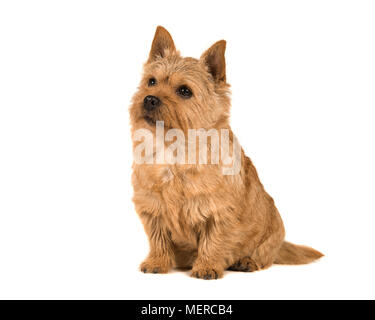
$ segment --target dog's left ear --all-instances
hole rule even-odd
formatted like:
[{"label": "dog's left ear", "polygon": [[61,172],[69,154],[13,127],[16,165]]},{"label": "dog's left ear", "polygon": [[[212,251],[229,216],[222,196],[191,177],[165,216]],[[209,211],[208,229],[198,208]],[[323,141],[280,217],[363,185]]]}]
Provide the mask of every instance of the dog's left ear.
[{"label": "dog's left ear", "polygon": [[213,45],[206,51],[202,55],[200,59],[203,63],[207,65],[209,71],[213,77],[214,81],[218,83],[226,83],[226,70],[225,57],[226,41],[222,40],[217,42]]},{"label": "dog's left ear", "polygon": [[176,49],[172,38],[168,31],[163,27],[162,26],[158,26],[152,43],[152,47],[149,56],[148,62],[151,62],[158,58],[162,58],[170,54],[176,53]]}]

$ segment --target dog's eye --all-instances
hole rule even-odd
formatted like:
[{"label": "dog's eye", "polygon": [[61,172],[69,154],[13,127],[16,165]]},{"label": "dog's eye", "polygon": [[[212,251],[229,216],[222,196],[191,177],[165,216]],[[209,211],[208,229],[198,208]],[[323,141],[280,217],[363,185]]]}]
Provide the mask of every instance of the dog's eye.
[{"label": "dog's eye", "polygon": [[157,82],[155,78],[150,78],[148,81],[148,86],[152,86],[156,85]]},{"label": "dog's eye", "polygon": [[191,98],[193,94],[190,88],[185,85],[180,86],[177,90],[177,94],[186,99]]}]

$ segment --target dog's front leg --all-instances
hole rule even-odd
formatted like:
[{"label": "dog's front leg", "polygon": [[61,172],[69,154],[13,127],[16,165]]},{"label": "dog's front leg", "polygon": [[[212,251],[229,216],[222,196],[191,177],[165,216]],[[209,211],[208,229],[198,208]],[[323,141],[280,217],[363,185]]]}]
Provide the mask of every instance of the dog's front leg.
[{"label": "dog's front leg", "polygon": [[150,249],[148,256],[145,260],[140,267],[141,271],[145,273],[167,273],[172,266],[173,262],[173,252],[171,243],[170,234],[163,224],[159,216],[153,216],[147,213],[143,213],[141,216],[142,221],[149,239]]},{"label": "dog's front leg", "polygon": [[208,280],[222,278],[226,266],[225,253],[229,244],[225,235],[224,228],[210,220],[205,225],[199,234],[198,249],[198,254],[192,269],[192,277]]}]

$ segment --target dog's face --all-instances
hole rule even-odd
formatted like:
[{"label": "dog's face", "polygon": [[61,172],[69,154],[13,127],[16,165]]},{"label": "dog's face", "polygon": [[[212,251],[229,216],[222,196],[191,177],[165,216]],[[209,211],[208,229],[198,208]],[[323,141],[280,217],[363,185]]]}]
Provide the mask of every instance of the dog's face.
[{"label": "dog's face", "polygon": [[144,74],[138,90],[133,98],[133,103],[130,110],[132,125],[139,127],[154,127],[157,121],[164,121],[165,128],[176,128],[184,130],[202,128],[206,129],[224,125],[228,122],[229,110],[229,86],[226,82],[225,67],[225,41],[220,41],[216,43],[203,54],[200,59],[184,58],[177,52],[173,41],[168,31],[158,26],[152,45],[149,58],[144,67]]}]

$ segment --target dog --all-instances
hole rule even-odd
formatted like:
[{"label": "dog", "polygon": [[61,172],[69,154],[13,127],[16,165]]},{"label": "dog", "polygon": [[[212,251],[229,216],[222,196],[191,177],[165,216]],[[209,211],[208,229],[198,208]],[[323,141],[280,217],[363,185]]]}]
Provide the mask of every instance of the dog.
[{"label": "dog", "polygon": [[[132,180],[134,191],[133,202],[149,240],[150,252],[139,269],[146,273],[166,273],[173,268],[191,269],[192,277],[208,280],[221,278],[226,270],[250,272],[266,269],[273,264],[305,264],[321,258],[323,254],[309,247],[292,244],[284,240],[285,232],[282,220],[273,200],[265,190],[250,159],[246,156],[243,150],[239,148],[240,167],[231,174],[223,174],[223,160],[215,163],[184,163],[150,162],[148,157],[143,163],[134,162]],[[132,100],[130,115],[134,151],[144,146],[143,155],[154,156],[162,148],[170,147],[175,141],[155,142],[158,129],[166,136],[165,131],[175,129],[187,136],[191,130],[212,130],[229,132],[227,142],[233,150],[236,140],[229,123],[230,99],[229,85],[226,80],[226,66],[225,57],[226,41],[222,40],[215,43],[197,59],[181,56],[176,49],[173,39],[166,29],[159,26],[156,31],[140,85]],[[139,131],[146,130],[151,133],[151,139],[139,139]],[[191,143],[186,141],[178,145],[180,151],[187,150]],[[208,150],[213,151],[212,145]]]}]

